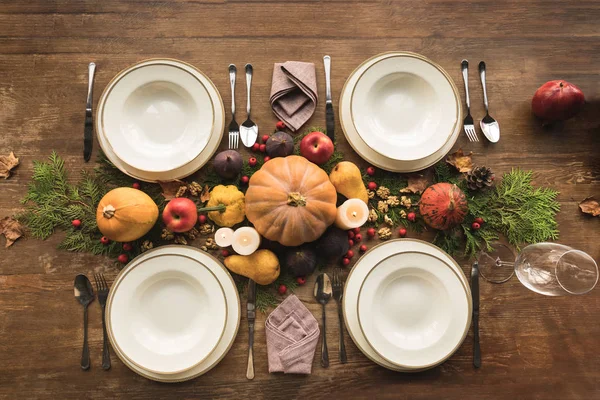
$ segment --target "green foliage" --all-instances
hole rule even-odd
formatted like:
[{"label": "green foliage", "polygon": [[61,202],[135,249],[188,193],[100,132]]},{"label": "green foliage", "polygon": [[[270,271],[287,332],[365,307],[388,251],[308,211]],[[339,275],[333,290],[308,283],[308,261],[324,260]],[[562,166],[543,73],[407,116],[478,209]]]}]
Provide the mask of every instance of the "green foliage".
[{"label": "green foliage", "polygon": [[[555,217],[560,208],[559,204],[556,200],[558,192],[548,188],[534,188],[531,182],[533,175],[532,171],[523,171],[519,169],[514,169],[509,173],[504,174],[502,181],[492,188],[476,192],[466,191],[469,204],[469,213],[461,225],[448,232],[438,234],[433,242],[449,253],[457,253],[461,242],[464,241],[464,256],[475,256],[484,246],[489,249],[491,241],[497,240],[500,234],[506,237],[509,243],[518,249],[524,244],[536,243],[547,240],[556,240],[558,236],[558,227]],[[485,222],[479,230],[473,230],[471,226],[476,217],[483,218]]]}]

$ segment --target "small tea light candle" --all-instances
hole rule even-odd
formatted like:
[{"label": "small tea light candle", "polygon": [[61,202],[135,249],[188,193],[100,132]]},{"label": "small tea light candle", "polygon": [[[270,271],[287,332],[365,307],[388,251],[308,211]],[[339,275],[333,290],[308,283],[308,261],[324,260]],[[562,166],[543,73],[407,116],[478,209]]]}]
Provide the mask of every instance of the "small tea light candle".
[{"label": "small tea light candle", "polygon": [[347,230],[360,227],[367,221],[369,213],[368,207],[366,203],[360,199],[347,199],[337,210],[337,214],[335,222],[336,226],[342,229]]},{"label": "small tea light candle", "polygon": [[261,241],[260,236],[257,231],[253,228],[249,227],[243,227],[236,230],[233,235],[232,244],[233,250],[240,255],[249,255],[253,253],[257,250],[259,246]]},{"label": "small tea light candle", "polygon": [[215,233],[215,243],[219,246],[225,248],[223,247],[228,247],[232,245],[233,237],[234,233],[233,229],[229,228],[219,228]]}]

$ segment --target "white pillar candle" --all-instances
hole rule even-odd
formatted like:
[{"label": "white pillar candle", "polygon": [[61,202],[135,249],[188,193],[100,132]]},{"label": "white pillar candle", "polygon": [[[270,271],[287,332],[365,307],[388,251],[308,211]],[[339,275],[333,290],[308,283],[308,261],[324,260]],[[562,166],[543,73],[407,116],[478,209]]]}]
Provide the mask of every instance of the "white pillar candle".
[{"label": "white pillar candle", "polygon": [[337,210],[337,214],[335,222],[336,226],[342,229],[347,230],[359,227],[363,225],[367,221],[369,213],[368,207],[366,203],[360,199],[347,199]]},{"label": "white pillar candle", "polygon": [[249,227],[243,227],[236,230],[233,235],[232,246],[234,251],[240,255],[249,255],[253,253],[257,250],[259,246],[261,241],[260,236],[257,231],[253,228]]},{"label": "white pillar candle", "polygon": [[233,237],[234,233],[233,229],[229,228],[219,228],[215,233],[215,242],[218,246],[223,247],[228,247],[232,245]]}]

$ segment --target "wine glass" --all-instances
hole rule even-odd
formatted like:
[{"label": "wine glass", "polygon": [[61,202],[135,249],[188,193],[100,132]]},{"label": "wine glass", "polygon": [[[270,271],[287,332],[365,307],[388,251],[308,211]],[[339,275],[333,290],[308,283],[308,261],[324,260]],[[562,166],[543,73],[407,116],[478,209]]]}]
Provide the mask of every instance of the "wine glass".
[{"label": "wine glass", "polygon": [[512,248],[499,241],[493,241],[491,245],[490,249],[483,249],[478,256],[478,262],[480,275],[486,280],[492,283],[503,283],[509,280],[514,274],[514,263],[516,256]]},{"label": "wine glass", "polygon": [[594,259],[586,253],[561,244],[544,242],[527,246],[520,252],[515,263],[515,272],[521,283],[531,290],[548,296],[573,295],[579,295],[587,293],[593,289],[598,281],[598,267]]},{"label": "wine glass", "polygon": [[493,242],[490,251],[485,250],[480,253],[478,259],[481,277],[493,283],[502,283],[508,281],[514,273],[522,284],[532,291],[548,296],[579,295],[587,293],[593,289],[598,281],[599,273],[597,264],[593,258],[586,253],[561,244],[544,242],[526,246],[518,255],[515,260],[514,254],[508,246],[500,242]]}]

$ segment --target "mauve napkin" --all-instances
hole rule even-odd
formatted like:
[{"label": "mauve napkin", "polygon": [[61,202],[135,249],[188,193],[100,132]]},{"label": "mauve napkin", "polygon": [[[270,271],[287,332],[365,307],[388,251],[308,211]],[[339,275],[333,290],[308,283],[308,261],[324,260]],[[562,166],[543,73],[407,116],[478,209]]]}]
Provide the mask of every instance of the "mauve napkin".
[{"label": "mauve napkin", "polygon": [[283,121],[289,129],[296,132],[313,115],[318,101],[315,65],[311,63],[292,61],[288,61],[284,63],[275,63],[273,73],[270,100],[273,111],[279,119]]},{"label": "mauve napkin", "polygon": [[311,313],[295,295],[290,295],[269,315],[265,323],[266,331],[269,373],[278,372],[302,374],[310,374],[313,360],[320,332],[318,323]]}]

